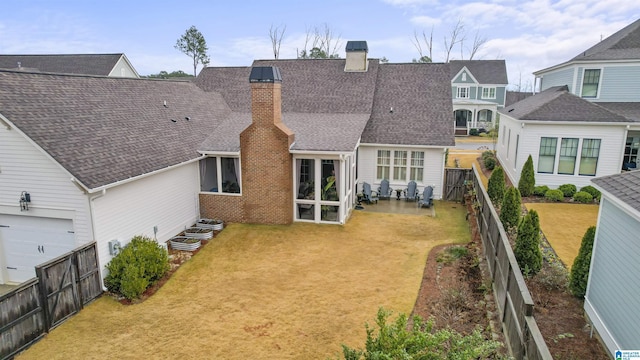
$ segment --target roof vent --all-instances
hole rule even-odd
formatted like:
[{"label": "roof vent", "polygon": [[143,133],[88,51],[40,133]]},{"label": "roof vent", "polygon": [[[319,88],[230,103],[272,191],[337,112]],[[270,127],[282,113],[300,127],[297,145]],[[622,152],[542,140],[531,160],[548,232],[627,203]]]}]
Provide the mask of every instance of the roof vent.
[{"label": "roof vent", "polygon": [[274,66],[270,66],[266,67],[252,67],[249,82],[252,83],[259,83],[263,82],[269,83],[278,82],[282,82],[282,79],[279,68]]},{"label": "roof vent", "polygon": [[346,53],[345,72],[366,72],[368,67],[367,55],[368,51],[368,46],[366,41],[348,41],[346,47]]}]

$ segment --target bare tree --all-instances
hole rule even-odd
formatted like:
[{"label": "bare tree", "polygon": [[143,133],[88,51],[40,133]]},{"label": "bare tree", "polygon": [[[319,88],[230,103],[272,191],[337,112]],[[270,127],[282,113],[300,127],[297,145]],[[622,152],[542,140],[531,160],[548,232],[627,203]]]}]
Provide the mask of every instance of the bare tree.
[{"label": "bare tree", "polygon": [[[418,51],[420,55],[419,62],[431,62],[433,58],[432,56],[433,36],[433,26],[428,38],[424,30],[421,35],[423,36],[421,40],[416,31],[414,31],[414,37],[412,40],[412,42]],[[428,54],[425,54],[422,47],[422,41],[424,41],[425,50],[428,50]],[[421,60],[425,60],[428,59],[428,61],[420,61]]]},{"label": "bare tree", "polygon": [[338,58],[339,56],[337,52],[341,44],[340,35],[335,35],[333,30],[325,23],[322,28],[316,26],[312,28],[307,28],[303,50],[299,51],[298,56],[300,58]]},{"label": "bare tree", "polygon": [[274,56],[274,60],[279,58],[280,50],[281,43],[284,37],[284,34],[286,30],[286,25],[282,25],[282,28],[271,25],[269,31],[269,35],[271,42]]},{"label": "bare tree", "polygon": [[448,63],[450,59],[451,52],[456,44],[463,42],[465,38],[464,31],[464,24],[460,18],[457,23],[451,30],[449,34],[449,37],[445,36],[444,39],[445,51],[446,57],[445,62]]},{"label": "bare tree", "polygon": [[473,60],[474,57],[483,45],[487,42],[487,38],[483,36],[482,37],[478,31],[476,31],[476,32],[473,43],[471,49],[469,49],[469,60]]}]

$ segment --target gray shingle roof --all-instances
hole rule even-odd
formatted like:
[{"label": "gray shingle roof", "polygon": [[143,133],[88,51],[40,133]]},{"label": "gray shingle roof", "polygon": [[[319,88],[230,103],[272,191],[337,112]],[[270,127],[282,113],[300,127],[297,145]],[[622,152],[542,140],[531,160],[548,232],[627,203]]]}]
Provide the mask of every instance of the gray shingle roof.
[{"label": "gray shingle roof", "polygon": [[592,182],[611,194],[624,203],[640,212],[640,190],[640,170],[636,170],[634,171],[626,172],[593,179]]},{"label": "gray shingle roof", "polygon": [[615,60],[640,59],[640,19],[639,19],[610,36],[583,52],[574,57],[571,61],[590,61]]},{"label": "gray shingle roof", "polygon": [[505,106],[509,106],[528,97],[533,96],[534,94],[530,92],[510,91],[506,91],[505,104]]},{"label": "gray shingle roof", "polygon": [[124,54],[120,53],[118,54],[66,54],[44,55],[0,55],[0,68],[7,69],[17,69],[20,62],[20,67],[25,68],[29,71],[35,71],[57,73],[75,74],[98,75],[105,76],[109,75],[117,63]]},{"label": "gray shingle roof", "polygon": [[[32,139],[88,188],[93,189],[190,160],[198,157],[198,146],[219,124],[231,112],[219,94],[204,92],[191,82],[162,80],[155,80],[32,73],[0,70],[0,113]],[[163,106],[165,100],[168,107]]]},{"label": "gray shingle roof", "polygon": [[619,114],[625,117],[631,121],[640,122],[640,102],[598,102],[597,104],[611,111]]},{"label": "gray shingle roof", "polygon": [[598,123],[596,122],[614,123],[618,122],[625,123],[631,122],[626,118],[597,104],[590,102],[570,93],[567,86],[557,86],[548,89],[542,92],[499,110],[499,112],[519,120],[560,121],[591,122]]},{"label": "gray shingle roof", "polygon": [[[296,60],[256,60],[252,66],[277,66],[282,76],[282,103],[283,121],[295,134],[294,150],[352,151],[362,135],[362,142],[373,143],[417,145],[450,146],[455,145],[451,120],[452,108],[450,94],[449,66],[445,64],[381,64],[376,60],[370,58],[368,72],[344,72],[345,59]],[[233,111],[248,114],[243,116],[235,114],[221,126],[230,129],[243,129],[249,124],[250,102],[250,89],[248,82],[250,68],[206,68],[198,75],[197,84],[207,91],[219,91],[227,101]],[[227,139],[221,134],[212,134],[210,138],[202,144],[202,151],[237,151],[240,143],[235,139]],[[393,116],[388,116],[390,105],[397,109]]]},{"label": "gray shingle roof", "polygon": [[449,62],[451,69],[451,80],[456,76],[463,67],[466,67],[480,84],[502,84],[507,85],[508,81],[505,60],[452,60]]},{"label": "gray shingle roof", "polygon": [[449,65],[432,63],[422,64],[387,64],[380,66],[371,118],[362,135],[362,142],[366,143],[439,146],[454,146],[455,142],[452,116],[453,110],[451,98],[451,91]]}]

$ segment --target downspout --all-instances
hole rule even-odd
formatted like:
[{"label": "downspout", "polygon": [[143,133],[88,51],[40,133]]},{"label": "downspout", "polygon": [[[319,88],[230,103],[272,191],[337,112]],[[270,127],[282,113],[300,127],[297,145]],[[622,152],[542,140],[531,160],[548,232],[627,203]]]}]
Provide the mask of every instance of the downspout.
[{"label": "downspout", "polygon": [[[88,197],[89,201],[89,206],[91,222],[91,227],[93,240],[97,242],[96,230],[95,221],[95,214],[93,202],[97,199],[102,197],[106,195],[106,190],[104,187],[100,192],[95,195]],[[99,264],[98,264],[100,273],[100,281],[102,285],[102,290],[107,292],[107,289],[103,282],[102,269]],[[98,258],[98,263],[99,263],[99,256]]]}]

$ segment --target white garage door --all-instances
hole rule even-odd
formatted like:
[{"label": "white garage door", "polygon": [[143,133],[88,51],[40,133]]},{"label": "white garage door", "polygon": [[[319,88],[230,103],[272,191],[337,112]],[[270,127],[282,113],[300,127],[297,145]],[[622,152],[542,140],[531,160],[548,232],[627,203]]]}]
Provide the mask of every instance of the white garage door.
[{"label": "white garage door", "polygon": [[50,260],[75,248],[75,237],[72,220],[14,215],[0,215],[0,247],[2,251],[4,271],[8,276],[7,282],[23,282],[35,276],[35,266]]}]

